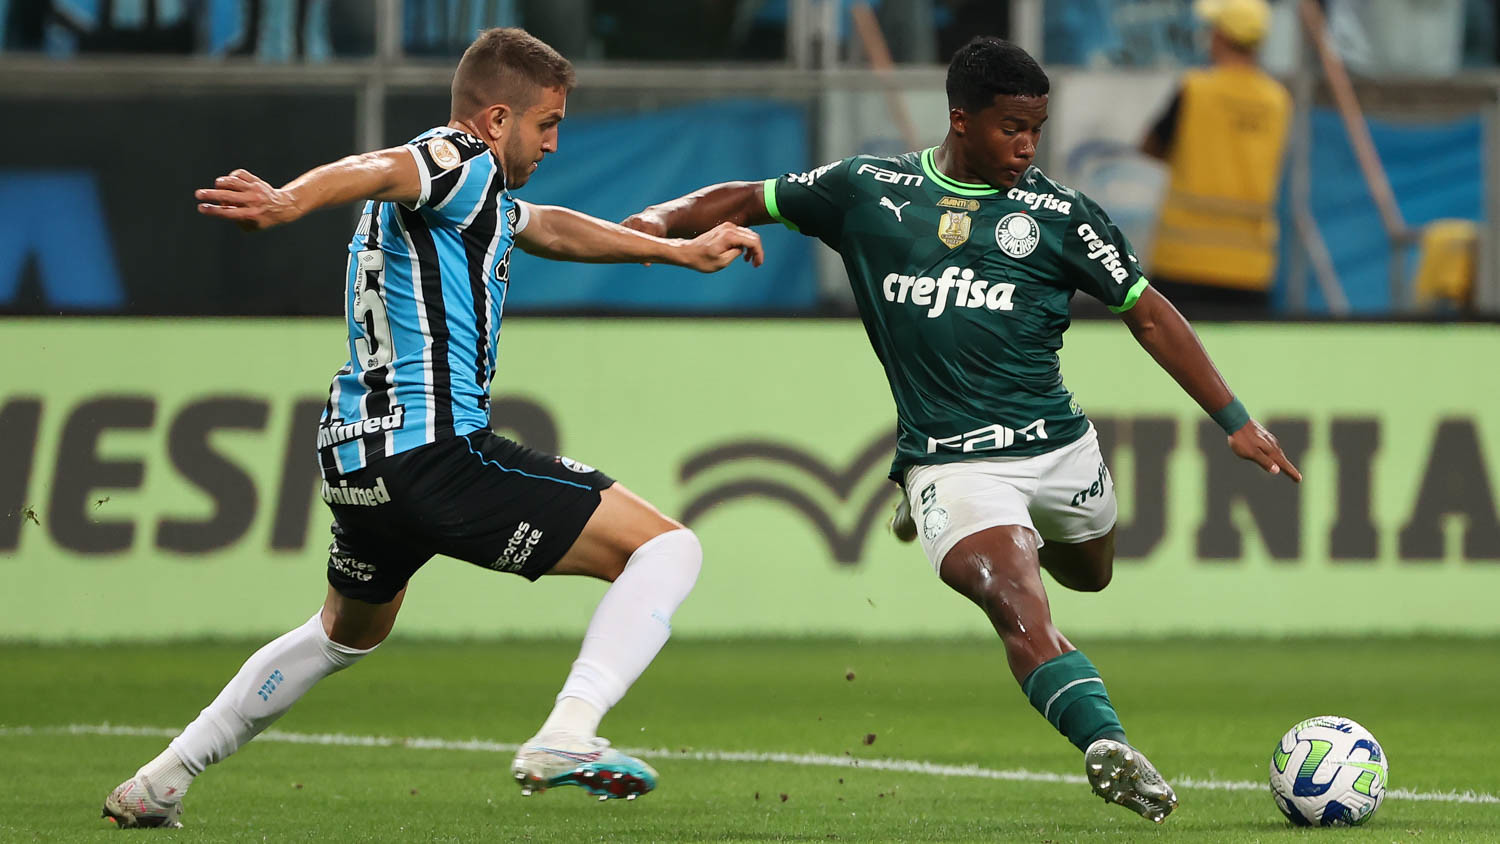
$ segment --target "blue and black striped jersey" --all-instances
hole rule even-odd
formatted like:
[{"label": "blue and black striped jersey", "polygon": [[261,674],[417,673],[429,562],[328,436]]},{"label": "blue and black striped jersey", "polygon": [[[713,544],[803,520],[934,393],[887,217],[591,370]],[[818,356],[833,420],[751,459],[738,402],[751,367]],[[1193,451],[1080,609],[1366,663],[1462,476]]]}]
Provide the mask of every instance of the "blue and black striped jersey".
[{"label": "blue and black striped jersey", "polygon": [[423,186],[416,204],[368,201],[350,244],[345,299],[350,359],[333,379],[318,435],[318,448],[324,475],[361,469],[372,459],[489,427],[489,398],[514,237],[528,222],[527,209],[508,194],[502,169],[484,142],[462,131],[440,126],[424,133],[405,145],[417,162]]}]

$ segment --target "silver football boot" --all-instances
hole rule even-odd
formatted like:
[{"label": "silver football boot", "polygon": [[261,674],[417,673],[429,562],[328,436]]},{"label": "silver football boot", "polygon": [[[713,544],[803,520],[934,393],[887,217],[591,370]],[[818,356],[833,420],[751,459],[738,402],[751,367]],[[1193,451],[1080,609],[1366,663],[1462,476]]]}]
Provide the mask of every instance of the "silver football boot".
[{"label": "silver football boot", "polygon": [[148,777],[138,774],[114,789],[105,799],[101,816],[112,821],[121,828],[181,828],[182,805],[180,800],[171,800],[172,794],[159,794]]},{"label": "silver football boot", "polygon": [[1177,799],[1173,790],[1164,780],[1144,754],[1125,743],[1109,739],[1101,739],[1092,743],[1085,752],[1086,775],[1094,793],[1105,800],[1126,807],[1159,825],[1177,807]]},{"label": "silver football boot", "polygon": [[574,785],[585,789],[602,801],[619,798],[632,800],[655,789],[659,778],[655,769],[643,761],[612,748],[607,740],[596,737],[575,737],[555,736],[549,741],[538,736],[521,747],[512,764],[512,773],[524,797],[559,786]]}]

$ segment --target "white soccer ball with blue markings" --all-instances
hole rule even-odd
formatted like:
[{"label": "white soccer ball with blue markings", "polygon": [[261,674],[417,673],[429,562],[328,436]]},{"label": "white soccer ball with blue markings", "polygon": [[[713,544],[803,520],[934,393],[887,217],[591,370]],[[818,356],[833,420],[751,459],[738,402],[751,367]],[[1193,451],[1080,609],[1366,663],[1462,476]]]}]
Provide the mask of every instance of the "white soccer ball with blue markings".
[{"label": "white soccer ball with blue markings", "polygon": [[1351,719],[1335,716],[1320,716],[1305,720],[1293,726],[1280,740],[1272,755],[1269,767],[1271,789],[1277,806],[1294,825],[1304,826],[1360,825],[1369,820],[1381,804],[1387,787],[1388,761],[1380,745],[1370,732]]}]

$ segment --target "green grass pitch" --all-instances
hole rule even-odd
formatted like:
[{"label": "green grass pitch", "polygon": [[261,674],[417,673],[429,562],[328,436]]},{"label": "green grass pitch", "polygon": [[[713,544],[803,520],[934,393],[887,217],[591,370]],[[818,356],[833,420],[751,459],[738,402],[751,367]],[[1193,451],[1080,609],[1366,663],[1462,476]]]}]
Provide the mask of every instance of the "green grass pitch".
[{"label": "green grass pitch", "polygon": [[[1500,641],[1471,639],[1383,639],[1078,641],[1100,668],[1132,739],[1178,787],[1181,806],[1162,828],[1097,799],[1079,781],[1081,755],[1030,709],[1009,675],[997,641],[764,640],[674,641],[603,726],[619,747],[651,748],[662,786],[640,801],[600,803],[570,787],[523,799],[506,774],[511,755],[496,745],[526,739],[544,717],[577,646],[563,641],[430,642],[395,639],[356,667],[322,683],[265,737],[198,779],[185,803],[185,830],[121,832],[97,817],[104,794],[165,745],[165,738],[207,703],[258,642],[90,647],[0,646],[0,768],[7,773],[9,806],[0,816],[0,841],[259,841],[1158,841],[1237,842],[1330,840],[1371,842],[1500,841],[1500,778],[1494,722],[1500,709]],[[1293,722],[1319,713],[1351,716],[1372,730],[1388,752],[1395,790],[1369,825],[1351,830],[1293,830],[1278,814],[1264,784],[1272,744]],[[280,735],[378,736],[392,741],[365,746],[294,743]],[[157,729],[156,734],[64,733],[51,727],[104,724]],[[1020,772],[1015,779],[987,778],[957,766]],[[1469,802],[1433,799],[1442,793],[1476,791]],[[427,745],[400,741],[414,736],[443,740]],[[801,754],[794,760],[766,761],[772,753]]]}]

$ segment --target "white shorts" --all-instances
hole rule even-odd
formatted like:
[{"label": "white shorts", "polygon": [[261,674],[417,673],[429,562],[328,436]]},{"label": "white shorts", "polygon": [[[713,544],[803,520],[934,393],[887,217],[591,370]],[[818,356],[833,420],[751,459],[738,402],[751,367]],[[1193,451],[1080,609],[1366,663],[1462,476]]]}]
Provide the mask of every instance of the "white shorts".
[{"label": "white shorts", "polygon": [[989,457],[944,464],[913,466],[906,471],[905,487],[920,542],[935,570],[955,544],[964,538],[987,528],[1005,525],[1020,525],[1031,529],[1042,542],[1077,543],[1105,535],[1115,526],[1117,507],[1112,479],[1103,461],[1093,425],[1081,439],[1058,450],[1032,457]]}]

